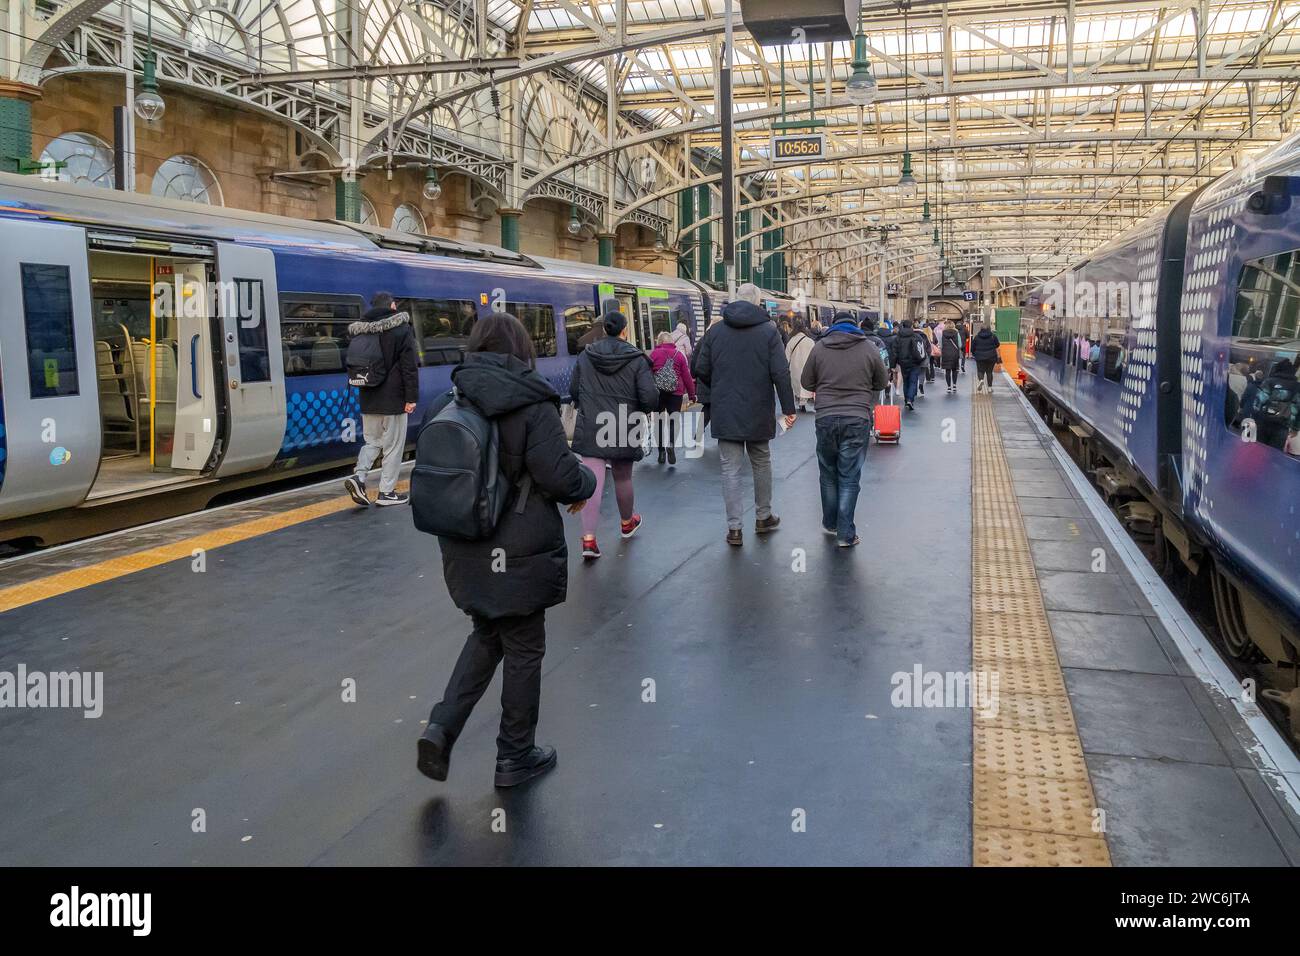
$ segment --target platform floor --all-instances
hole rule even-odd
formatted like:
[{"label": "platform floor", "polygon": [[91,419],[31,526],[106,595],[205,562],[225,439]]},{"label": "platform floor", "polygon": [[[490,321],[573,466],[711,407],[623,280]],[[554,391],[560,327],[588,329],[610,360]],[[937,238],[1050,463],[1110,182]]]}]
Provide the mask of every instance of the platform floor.
[{"label": "platform floor", "polygon": [[[406,509],[354,510],[334,487],[298,491],[0,565],[0,670],[103,670],[105,705],[99,720],[68,710],[0,710],[0,864],[727,864],[970,865],[973,860],[973,716],[970,707],[893,707],[893,674],[972,670],[972,408],[969,375],[959,396],[934,389],[907,418],[899,447],[870,447],[857,517],[864,546],[845,552],[821,534],[812,415],[773,443],[780,531],[736,549],[725,545],[716,444],[672,470],[643,462],[634,472],[643,531],[619,541],[611,491],[603,507],[603,559],[585,567],[572,548],[569,602],[549,613],[539,740],[558,746],[558,770],[513,792],[492,789],[498,682],[488,692],[457,746],[448,783],[434,784],[414,771],[415,739],[457,656],[469,624],[445,594],[436,543],[413,529]],[[1230,701],[1212,701],[1082,504],[1010,387],[992,401],[1095,797],[1106,813],[1105,842],[1113,864],[1296,864],[1300,839],[1283,769],[1269,776]],[[1095,546],[1112,552],[1105,573],[1089,572]],[[644,679],[654,679],[655,702],[643,701]],[[346,680],[355,680],[356,702],[342,700]],[[194,548],[204,548],[205,571],[195,571]]]}]

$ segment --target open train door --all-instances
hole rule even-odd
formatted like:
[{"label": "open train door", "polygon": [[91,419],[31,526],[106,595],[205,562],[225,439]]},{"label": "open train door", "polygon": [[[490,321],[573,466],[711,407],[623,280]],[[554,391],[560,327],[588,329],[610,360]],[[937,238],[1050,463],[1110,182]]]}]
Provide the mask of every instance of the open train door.
[{"label": "open train door", "polygon": [[0,376],[0,519],[76,505],[84,499],[99,466],[101,439],[86,232],[83,228],[53,223],[4,220],[0,225]]},{"label": "open train door", "polygon": [[220,317],[222,366],[225,374],[224,390],[227,411],[226,446],[215,475],[224,476],[254,471],[269,466],[282,447],[286,422],[286,401],[274,255],[269,249],[222,243],[217,248],[218,309]]}]

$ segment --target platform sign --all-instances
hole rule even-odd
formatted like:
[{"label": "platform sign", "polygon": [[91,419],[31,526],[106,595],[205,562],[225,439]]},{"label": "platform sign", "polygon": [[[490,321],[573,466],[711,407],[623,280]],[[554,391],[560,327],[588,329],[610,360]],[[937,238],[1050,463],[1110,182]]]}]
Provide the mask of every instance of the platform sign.
[{"label": "platform sign", "polygon": [[772,158],[774,162],[806,162],[826,158],[825,133],[803,133],[791,135],[773,135]]},{"label": "platform sign", "polygon": [[977,298],[978,292],[971,290],[964,290],[962,294],[965,301],[975,301]]},{"label": "platform sign", "polygon": [[887,284],[886,293],[888,298],[897,298],[901,293],[901,284],[892,282]]}]

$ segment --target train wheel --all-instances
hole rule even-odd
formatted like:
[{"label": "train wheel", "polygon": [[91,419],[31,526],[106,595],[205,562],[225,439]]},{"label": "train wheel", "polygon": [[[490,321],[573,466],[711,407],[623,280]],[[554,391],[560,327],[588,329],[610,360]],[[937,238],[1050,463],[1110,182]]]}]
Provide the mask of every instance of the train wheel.
[{"label": "train wheel", "polygon": [[1262,656],[1252,640],[1246,628],[1236,587],[1216,568],[1211,567],[1210,572],[1216,617],[1226,651],[1234,659],[1245,661],[1259,660]]}]

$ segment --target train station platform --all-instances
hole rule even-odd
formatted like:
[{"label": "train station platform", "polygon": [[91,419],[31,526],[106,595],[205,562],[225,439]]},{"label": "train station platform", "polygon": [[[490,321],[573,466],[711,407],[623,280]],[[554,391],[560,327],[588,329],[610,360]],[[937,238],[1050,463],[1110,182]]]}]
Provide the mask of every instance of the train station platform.
[{"label": "train station platform", "polygon": [[1008,380],[992,398],[970,395],[970,374],[956,396],[934,387],[906,419],[900,445],[870,447],[857,519],[863,546],[844,551],[821,533],[812,415],[773,442],[777,533],[726,545],[716,443],[672,469],[643,462],[634,471],[642,531],[619,541],[611,491],[602,518],[604,557],[584,566],[571,528],[569,601],[549,613],[539,740],[558,747],[557,770],[509,792],[492,788],[499,683],[490,688],[457,745],[446,784],[417,774],[414,743],[470,628],[445,591],[436,542],[414,530],[406,508],[357,510],[335,484],[304,489],[16,559],[0,566],[0,673],[101,672],[100,717],[76,709],[0,708],[0,861],[9,864],[247,864],[1292,865],[1300,863],[1300,766],[1275,729],[1233,688],[1231,676],[1101,509]]}]

